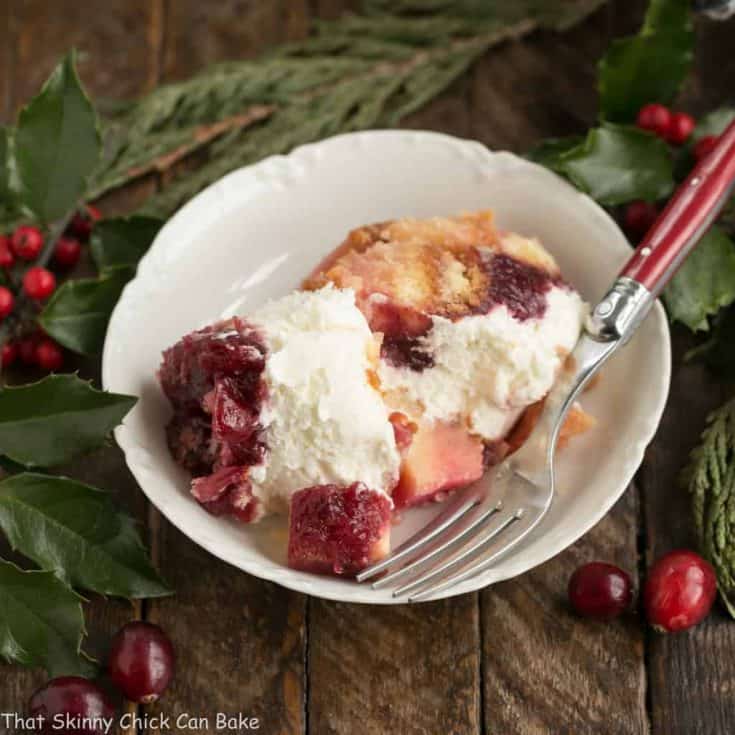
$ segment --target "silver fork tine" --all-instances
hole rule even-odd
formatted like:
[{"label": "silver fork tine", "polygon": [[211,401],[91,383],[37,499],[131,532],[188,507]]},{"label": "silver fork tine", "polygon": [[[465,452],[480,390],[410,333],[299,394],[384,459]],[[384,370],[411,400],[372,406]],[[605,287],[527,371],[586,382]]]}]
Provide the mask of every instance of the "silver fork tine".
[{"label": "silver fork tine", "polygon": [[408,602],[418,602],[466,580],[492,567],[500,557],[512,549],[527,536],[544,516],[546,510],[540,509],[530,509],[512,529],[514,536],[510,540],[498,539],[505,542],[493,551],[492,544],[484,545],[483,551],[488,552],[474,562],[467,563],[460,570],[453,574],[448,570],[448,575],[434,581],[428,579],[423,581],[428,583],[420,590],[409,596]]},{"label": "silver fork tine", "polygon": [[376,590],[391,584],[398,579],[427,564],[448,551],[469,540],[482,530],[482,529],[490,519],[502,509],[502,502],[498,501],[491,504],[484,503],[476,507],[452,524],[452,534],[444,534],[436,541],[442,541],[427,553],[421,555],[406,565],[373,582],[372,587]]},{"label": "silver fork tine", "polygon": [[421,551],[427,545],[453,526],[458,521],[482,501],[482,495],[478,488],[473,485],[458,493],[445,510],[440,513],[430,522],[394,550],[392,554],[379,562],[361,571],[356,577],[357,582],[362,582],[373,577],[395,564]]}]

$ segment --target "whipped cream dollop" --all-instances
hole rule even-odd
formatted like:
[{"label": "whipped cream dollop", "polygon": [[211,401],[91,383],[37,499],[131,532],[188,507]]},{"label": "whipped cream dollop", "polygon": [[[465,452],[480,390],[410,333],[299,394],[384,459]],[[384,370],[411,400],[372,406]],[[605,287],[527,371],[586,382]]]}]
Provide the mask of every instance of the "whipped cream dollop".
[{"label": "whipped cream dollop", "polygon": [[263,334],[268,352],[263,378],[267,387],[267,395],[261,414],[265,443],[268,448],[263,462],[249,470],[253,494],[262,501],[267,511],[285,512],[291,494],[305,487],[330,483],[346,486],[360,480],[372,489],[390,492],[398,478],[400,460],[387,407],[368,376],[375,370],[379,348],[364,316],[356,306],[354,291],[328,286],[315,292],[296,292],[268,303],[248,317]]},{"label": "whipped cream dollop", "polygon": [[588,308],[576,291],[564,285],[553,285],[546,293],[546,309],[540,318],[518,319],[502,304],[496,305],[486,314],[467,316],[454,321],[438,316],[432,316],[432,327],[421,340],[422,348],[433,357],[433,365],[419,371],[381,361],[378,374],[389,402],[413,418],[466,423],[471,431],[487,440],[503,438],[527,406],[543,398],[551,388],[566,357],[576,343]]}]

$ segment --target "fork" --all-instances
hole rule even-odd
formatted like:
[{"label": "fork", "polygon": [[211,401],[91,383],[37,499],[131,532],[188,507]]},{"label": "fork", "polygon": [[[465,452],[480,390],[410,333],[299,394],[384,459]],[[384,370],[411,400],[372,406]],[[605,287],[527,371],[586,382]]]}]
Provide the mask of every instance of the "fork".
[{"label": "fork", "polygon": [[384,559],[361,571],[356,578],[359,583],[376,578],[372,585],[376,589],[394,586],[393,597],[408,595],[408,602],[422,601],[446,591],[468,579],[492,568],[498,560],[524,540],[537,526],[552,504],[555,488],[554,461],[556,445],[565,415],[583,388],[617,350],[628,342],[652,307],[655,300],[722,209],[735,184],[735,120],[720,136],[717,146],[690,172],[600,302],[594,307],[567,364],[546,399],[542,414],[524,446],[475,483],[456,493],[441,513]]}]

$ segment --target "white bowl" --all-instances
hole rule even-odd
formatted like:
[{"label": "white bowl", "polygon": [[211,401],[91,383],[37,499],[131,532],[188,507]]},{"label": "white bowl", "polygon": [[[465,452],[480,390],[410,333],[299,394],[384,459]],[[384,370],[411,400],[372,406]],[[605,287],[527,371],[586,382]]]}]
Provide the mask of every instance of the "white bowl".
[{"label": "white bowl", "polygon": [[[173,524],[212,554],[250,573],[305,593],[349,602],[396,603],[388,591],[377,591],[349,580],[322,577],[290,569],[285,565],[286,527],[284,519],[269,519],[251,527],[208,515],[188,494],[189,476],[170,459],[163,430],[170,410],[155,378],[162,350],[186,333],[225,314],[242,313],[297,286],[317,262],[357,225],[406,216],[446,215],[491,207],[500,227],[539,237],[560,263],[564,275],[592,302],[602,295],[631,251],[613,220],[590,199],[548,170],[505,152],[493,153],[478,143],[429,132],[377,131],[339,136],[233,172],[203,191],[184,207],[162,229],[116,307],[109,326],[103,357],[103,383],[107,390],[139,396],[139,402],[115,433],[129,466],[147,496]],[[670,343],[665,313],[658,303],[634,339],[606,368],[600,385],[584,396],[584,406],[598,419],[599,425],[562,451],[558,465],[559,492],[549,513],[530,537],[493,569],[438,596],[448,596],[470,591],[522,573],[558,554],[598,522],[628,486],[658,425],[667,396],[670,373]],[[434,506],[406,513],[392,533],[396,545],[438,510]]]}]

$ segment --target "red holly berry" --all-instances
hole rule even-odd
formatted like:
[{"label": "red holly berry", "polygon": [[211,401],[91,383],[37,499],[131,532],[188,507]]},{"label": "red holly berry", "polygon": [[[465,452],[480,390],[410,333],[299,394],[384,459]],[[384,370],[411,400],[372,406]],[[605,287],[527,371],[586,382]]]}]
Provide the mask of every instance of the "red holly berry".
[{"label": "red holly berry", "polygon": [[51,372],[59,371],[63,364],[63,352],[57,343],[50,339],[44,338],[37,344],[35,352],[35,362],[44,370]]},{"label": "red holly berry", "polygon": [[69,233],[74,235],[85,242],[88,239],[95,222],[102,218],[99,210],[91,205],[87,205],[84,209],[76,213],[70,222],[67,229]]},{"label": "red holly berry", "polygon": [[13,233],[11,237],[11,247],[16,256],[25,260],[34,260],[41,252],[43,245],[43,237],[41,232],[37,227],[24,225],[18,227]]},{"label": "red holly berry", "polygon": [[652,103],[643,106],[638,113],[636,123],[639,128],[652,132],[661,137],[665,137],[671,123],[672,113],[666,106],[656,103]]},{"label": "red holly berry", "polygon": [[13,311],[15,299],[12,292],[6,287],[0,285],[0,321],[6,317]]},{"label": "red holly berry", "polygon": [[701,160],[711,152],[717,144],[719,137],[714,135],[708,135],[703,137],[694,145],[694,155],[697,161]]},{"label": "red holly berry", "polygon": [[37,335],[31,335],[23,338],[17,343],[18,349],[18,355],[23,363],[30,366],[37,364],[36,359],[36,350],[39,340]]},{"label": "red holly berry", "polygon": [[10,245],[10,238],[6,236],[0,236],[0,268],[10,269],[14,262],[14,257]]},{"label": "red holly berry", "polygon": [[651,203],[640,200],[629,203],[626,207],[623,216],[625,230],[633,237],[637,239],[643,237],[650,228],[658,215],[657,207]]},{"label": "red holly berry", "polygon": [[697,624],[708,615],[717,594],[717,581],[714,569],[707,561],[693,551],[685,550],[678,550],[667,553],[657,560],[649,571],[644,590],[644,603],[648,621],[653,627],[662,632],[675,632],[689,628]]},{"label": "red holly berry", "polygon": [[685,143],[691,135],[696,125],[694,118],[685,113],[677,112],[672,114],[671,119],[664,136],[672,145],[681,145]]},{"label": "red holly berry", "polygon": [[78,240],[70,238],[63,237],[58,240],[54,250],[54,262],[58,265],[65,268],[71,268],[78,262],[81,252],[81,246]]},{"label": "red holly berry", "polygon": [[54,275],[48,269],[38,266],[28,269],[23,278],[23,287],[26,294],[31,298],[39,300],[45,299],[52,294],[56,286],[56,280]]},{"label": "red holly berry", "polygon": [[0,356],[0,365],[4,368],[11,366],[16,360],[18,356],[18,347],[16,343],[12,342],[8,342],[3,344]]}]

